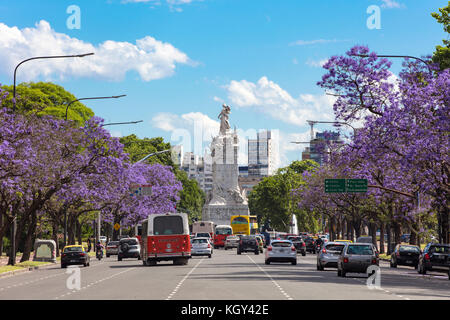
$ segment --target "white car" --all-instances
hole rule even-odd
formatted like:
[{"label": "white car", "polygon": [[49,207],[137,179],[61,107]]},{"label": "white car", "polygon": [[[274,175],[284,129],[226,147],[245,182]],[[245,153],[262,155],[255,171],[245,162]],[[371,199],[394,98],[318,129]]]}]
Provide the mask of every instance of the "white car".
[{"label": "white car", "polygon": [[191,256],[207,256],[211,258],[213,251],[212,245],[209,238],[205,237],[197,237],[191,240]]},{"label": "white car", "polygon": [[226,250],[230,248],[237,248],[239,243],[240,239],[238,236],[234,235],[230,235],[229,237],[228,235],[225,241],[224,248]]},{"label": "white car", "polygon": [[270,244],[265,252],[265,264],[269,264],[272,262],[291,262],[291,264],[296,265],[297,263],[297,251],[295,247],[291,241],[287,240],[272,240]]}]

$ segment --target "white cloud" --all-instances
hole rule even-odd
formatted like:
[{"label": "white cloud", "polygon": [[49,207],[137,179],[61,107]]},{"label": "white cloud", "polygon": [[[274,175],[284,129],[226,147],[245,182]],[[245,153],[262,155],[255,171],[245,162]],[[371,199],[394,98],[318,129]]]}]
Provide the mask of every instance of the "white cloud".
[{"label": "white cloud", "polygon": [[307,65],[313,67],[323,67],[323,65],[328,61],[327,57],[326,59],[316,60],[308,59],[306,62]]},{"label": "white cloud", "polygon": [[405,5],[394,0],[382,0],[383,4],[380,6],[383,8],[390,8],[388,9],[397,8],[404,8],[405,6]]},{"label": "white cloud", "polygon": [[294,98],[277,84],[263,76],[255,83],[244,80],[238,81],[234,80],[224,87],[228,90],[228,97],[234,106],[244,108],[253,108],[257,111],[268,115],[284,122],[300,126],[304,126],[307,120],[323,120],[334,121],[334,114],[332,106],[336,97],[324,95],[300,94],[298,98]]},{"label": "white cloud", "polygon": [[347,42],[351,40],[328,39],[316,39],[314,40],[298,40],[291,43],[288,45],[293,46],[297,45],[300,46],[308,45],[321,44],[334,43],[343,42]]},{"label": "white cloud", "polygon": [[133,71],[137,72],[142,80],[147,81],[168,77],[174,74],[177,64],[193,64],[189,57],[169,43],[165,43],[149,36],[136,40],[135,44],[127,42],[120,42],[108,40],[96,45],[69,36],[63,33],[59,33],[52,29],[48,21],[42,20],[33,28],[20,29],[0,23],[0,69],[10,75],[18,63],[24,59],[37,56],[70,55],[94,52],[95,55],[82,58],[52,59],[44,59],[25,63],[20,68],[18,78],[22,81],[34,80],[40,76],[50,81],[55,76],[61,79],[76,77],[94,77],[116,81],[123,80],[127,72]]}]

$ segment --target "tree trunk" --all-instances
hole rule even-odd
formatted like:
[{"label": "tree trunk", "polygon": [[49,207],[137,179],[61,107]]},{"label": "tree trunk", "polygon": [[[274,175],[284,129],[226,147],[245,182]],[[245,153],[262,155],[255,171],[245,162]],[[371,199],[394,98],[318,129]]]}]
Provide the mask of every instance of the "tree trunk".
[{"label": "tree trunk", "polygon": [[24,245],[24,249],[22,257],[20,261],[21,262],[28,261],[30,258],[30,254],[32,249],[33,243],[33,238],[34,238],[37,225],[37,213],[33,212],[31,216],[31,220],[30,223],[28,227],[27,233]]},{"label": "tree trunk", "polygon": [[441,215],[441,227],[442,239],[442,243],[446,244],[450,244],[450,224],[449,217],[450,219],[449,208],[445,206],[441,208],[440,217]]},{"label": "tree trunk", "polygon": [[82,245],[82,230],[81,223],[77,220],[79,219],[76,219],[77,233],[78,244],[81,245]]},{"label": "tree trunk", "polygon": [[56,245],[56,257],[59,257],[60,255],[58,233],[58,225],[54,220],[52,223],[52,239],[55,241]]},{"label": "tree trunk", "polygon": [[385,253],[385,244],[384,240],[385,230],[385,224],[382,222],[380,222],[380,253],[383,254]]},{"label": "tree trunk", "polygon": [[410,235],[410,239],[409,244],[414,245],[416,245],[418,236],[415,230],[419,229],[418,228],[418,224],[417,223],[413,223],[411,227]]},{"label": "tree trunk", "polygon": [[401,242],[401,227],[399,223],[395,221],[394,221],[393,225],[394,233],[394,243],[396,244],[400,244]]},{"label": "tree trunk", "polygon": [[372,236],[372,243],[377,249],[379,252],[378,248],[377,237],[377,224],[375,223],[369,223],[370,227]]}]

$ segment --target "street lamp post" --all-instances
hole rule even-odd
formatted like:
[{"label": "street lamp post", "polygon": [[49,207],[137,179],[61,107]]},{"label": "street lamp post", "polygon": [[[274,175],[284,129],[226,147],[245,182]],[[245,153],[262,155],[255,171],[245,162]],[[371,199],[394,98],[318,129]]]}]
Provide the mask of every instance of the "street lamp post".
[{"label": "street lamp post", "polygon": [[24,63],[31,60],[42,59],[64,58],[83,57],[93,55],[95,54],[93,53],[85,53],[87,54],[70,55],[50,56],[42,56],[29,58],[22,61],[15,67],[14,71],[14,75],[13,94],[13,110],[15,113],[16,107],[16,75],[18,67]]},{"label": "street lamp post", "polygon": [[[13,89],[13,111],[15,114],[16,108],[16,78],[18,67],[24,63],[28,61],[40,59],[44,59],[67,58],[72,58],[79,57],[79,58],[87,56],[94,55],[94,53],[85,53],[87,54],[70,55],[48,56],[41,56],[29,58],[22,61],[17,65],[14,70]],[[15,265],[16,255],[16,243],[15,239],[16,235],[16,224],[17,226],[16,217],[15,211],[12,214],[13,219],[11,229],[11,251],[8,263],[10,265]]]},{"label": "street lamp post", "polygon": [[144,121],[142,120],[138,120],[140,121],[123,122],[117,123],[112,123],[102,124],[101,127],[112,125],[116,125],[129,124],[134,124],[139,123]]},{"label": "street lamp post", "polygon": [[68,110],[70,105],[75,102],[83,100],[88,100],[105,99],[110,99],[115,98],[113,99],[120,98],[126,96],[125,94],[123,95],[116,96],[98,97],[94,97],[80,98],[72,101],[67,104],[65,116],[65,120],[67,121]]}]

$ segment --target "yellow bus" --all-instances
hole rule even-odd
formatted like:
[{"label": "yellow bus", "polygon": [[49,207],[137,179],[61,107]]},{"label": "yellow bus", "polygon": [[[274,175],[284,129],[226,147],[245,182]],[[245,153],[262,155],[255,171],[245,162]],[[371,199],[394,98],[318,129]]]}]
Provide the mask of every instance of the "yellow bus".
[{"label": "yellow bus", "polygon": [[257,218],[256,216],[248,215],[233,215],[235,216],[231,216],[230,223],[230,224],[232,228],[233,234],[239,234],[248,235],[255,234],[259,233],[258,227]]}]

